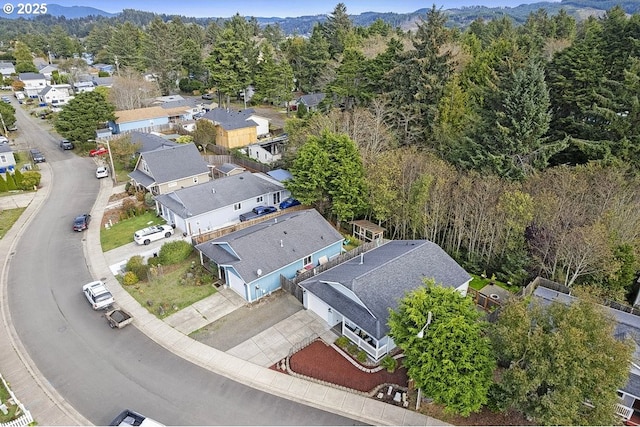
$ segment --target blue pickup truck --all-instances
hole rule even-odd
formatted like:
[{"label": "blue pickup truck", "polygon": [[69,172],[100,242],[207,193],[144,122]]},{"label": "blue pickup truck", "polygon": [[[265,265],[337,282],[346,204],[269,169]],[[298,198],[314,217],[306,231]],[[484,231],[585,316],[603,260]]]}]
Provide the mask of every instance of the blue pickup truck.
[{"label": "blue pickup truck", "polygon": [[241,222],[247,221],[262,216],[272,213],[276,212],[277,208],[273,206],[257,206],[252,209],[252,211],[245,213],[240,215],[239,218]]}]

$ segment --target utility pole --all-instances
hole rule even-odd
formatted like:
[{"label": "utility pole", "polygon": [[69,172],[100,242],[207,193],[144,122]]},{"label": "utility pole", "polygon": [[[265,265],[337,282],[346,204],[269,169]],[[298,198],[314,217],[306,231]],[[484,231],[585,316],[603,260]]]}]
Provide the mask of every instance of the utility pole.
[{"label": "utility pole", "polygon": [[1,121],[5,136],[8,136],[8,131],[3,118],[2,114],[0,112],[0,121]]}]

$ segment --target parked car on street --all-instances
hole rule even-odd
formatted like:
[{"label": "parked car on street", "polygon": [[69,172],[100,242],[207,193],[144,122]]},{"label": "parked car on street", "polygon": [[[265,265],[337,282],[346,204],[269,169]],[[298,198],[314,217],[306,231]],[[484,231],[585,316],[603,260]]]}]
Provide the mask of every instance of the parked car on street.
[{"label": "parked car on street", "polygon": [[142,245],[147,245],[154,241],[158,240],[162,238],[167,238],[174,234],[174,230],[172,226],[164,224],[166,225],[156,225],[152,226],[139,230],[134,233],[134,241],[138,244]]},{"label": "parked car on street", "polygon": [[67,139],[63,139],[62,141],[61,139],[59,146],[64,150],[70,150],[74,148],[74,144],[68,140]]},{"label": "parked car on street", "polygon": [[299,201],[291,197],[289,197],[281,202],[279,205],[279,209],[283,210],[284,209],[299,205],[301,205]]},{"label": "parked car on street", "polygon": [[152,419],[131,410],[126,409],[115,418],[115,419],[111,421],[110,426],[131,426],[154,427],[164,427],[164,425]]},{"label": "parked car on street", "polygon": [[8,144],[9,143],[9,139],[8,138],[4,136],[0,136],[0,145],[4,144]]},{"label": "parked car on street", "polygon": [[91,214],[84,214],[78,215],[74,220],[73,226],[73,230],[76,231],[82,231],[87,229],[91,218]]},{"label": "parked car on street", "polygon": [[95,174],[97,179],[109,177],[108,176],[108,171],[107,167],[103,166],[101,166],[96,169],[96,173]]},{"label": "parked car on street", "polygon": [[204,93],[201,98],[205,100],[212,100],[214,99],[214,95],[210,93]]},{"label": "parked car on street", "polygon": [[98,310],[105,309],[111,306],[115,302],[113,296],[106,286],[103,282],[98,280],[99,281],[94,281],[84,285],[82,288],[84,294],[88,301],[91,305],[94,310]]},{"label": "parked car on street", "polygon": [[93,157],[96,156],[100,156],[108,153],[108,150],[104,147],[99,147],[101,148],[94,149],[89,151],[89,156]]},{"label": "parked car on street", "polygon": [[34,163],[38,163],[45,162],[46,160],[44,156],[39,150],[34,148],[30,150],[30,155]]}]

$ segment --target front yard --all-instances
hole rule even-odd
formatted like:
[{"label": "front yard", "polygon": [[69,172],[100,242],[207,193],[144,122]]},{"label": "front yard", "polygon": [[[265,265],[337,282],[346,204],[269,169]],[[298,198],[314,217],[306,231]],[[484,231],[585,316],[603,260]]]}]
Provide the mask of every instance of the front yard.
[{"label": "front yard", "polygon": [[0,239],[2,239],[8,231],[18,219],[22,213],[27,208],[16,208],[14,209],[10,209],[0,210]]},{"label": "front yard", "polygon": [[215,293],[216,289],[213,285],[214,277],[200,265],[198,256],[194,253],[184,261],[174,265],[151,267],[148,276],[145,280],[132,285],[123,285],[124,289],[128,291],[140,304],[161,319],[170,315],[202,299]]},{"label": "front yard", "polygon": [[145,213],[128,219],[122,220],[112,225],[109,228],[101,227],[100,238],[102,249],[105,252],[129,243],[133,242],[133,235],[135,231],[153,225],[165,224],[164,219],[158,217],[152,212]]}]

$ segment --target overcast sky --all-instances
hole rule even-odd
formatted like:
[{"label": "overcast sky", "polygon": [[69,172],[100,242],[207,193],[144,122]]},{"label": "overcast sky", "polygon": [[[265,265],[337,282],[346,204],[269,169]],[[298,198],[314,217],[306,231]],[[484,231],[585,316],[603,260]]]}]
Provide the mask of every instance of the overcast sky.
[{"label": "overcast sky", "polygon": [[[307,15],[326,14],[330,13],[340,1],[314,0],[214,0],[204,1],[192,0],[188,1],[162,0],[151,1],[147,0],[55,0],[50,2],[64,6],[88,6],[112,13],[116,13],[125,8],[134,9],[158,13],[174,14],[192,17],[230,17],[237,13],[243,16],[268,17],[295,17]],[[366,11],[404,13],[411,12],[423,8],[429,8],[435,3],[436,7],[446,9],[477,5],[493,7],[513,7],[523,4],[535,3],[539,0],[442,0],[434,1],[400,0],[396,1],[370,0],[341,0],[346,5],[348,14],[359,14]]]}]

